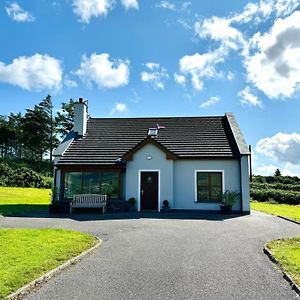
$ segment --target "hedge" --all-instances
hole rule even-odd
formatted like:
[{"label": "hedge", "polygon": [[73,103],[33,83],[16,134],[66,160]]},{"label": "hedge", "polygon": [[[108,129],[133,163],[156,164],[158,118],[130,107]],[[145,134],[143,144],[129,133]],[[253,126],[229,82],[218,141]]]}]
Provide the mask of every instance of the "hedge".
[{"label": "hedge", "polygon": [[19,167],[15,169],[8,165],[7,163],[1,162],[0,165],[0,186],[24,187],[51,188],[52,179],[51,177],[47,177],[40,174],[27,167]]},{"label": "hedge", "polygon": [[286,184],[278,182],[276,183],[270,183],[272,184],[266,183],[252,182],[250,185],[252,189],[271,189],[282,190],[299,191],[300,193],[300,184]]},{"label": "hedge", "polygon": [[260,202],[273,202],[289,204],[295,205],[299,205],[300,203],[300,192],[298,191],[285,190],[273,189],[258,189],[252,188],[250,192],[251,198]]}]

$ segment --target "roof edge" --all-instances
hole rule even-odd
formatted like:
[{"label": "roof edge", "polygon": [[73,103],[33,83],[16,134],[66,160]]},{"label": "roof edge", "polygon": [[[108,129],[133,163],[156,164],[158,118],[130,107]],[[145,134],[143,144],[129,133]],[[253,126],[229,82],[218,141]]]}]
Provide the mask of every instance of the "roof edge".
[{"label": "roof edge", "polygon": [[244,137],[239,126],[233,113],[231,112],[227,113],[225,113],[225,118],[226,118],[228,122],[232,133],[236,142],[240,155],[249,155],[250,153],[248,146],[245,141]]},{"label": "roof edge", "polygon": [[72,142],[76,139],[77,135],[77,133],[73,131],[70,131],[65,137],[63,140],[54,151],[53,154],[53,156],[62,156],[64,153],[68,148]]},{"label": "roof edge", "polygon": [[126,153],[123,155],[122,159],[127,160],[132,160],[133,158],[133,154],[135,153],[149,143],[154,145],[164,152],[166,153],[166,155],[167,159],[172,160],[176,160],[177,158],[177,156],[163,145],[153,138],[149,137],[146,137],[146,138],[137,144],[131,149]]}]

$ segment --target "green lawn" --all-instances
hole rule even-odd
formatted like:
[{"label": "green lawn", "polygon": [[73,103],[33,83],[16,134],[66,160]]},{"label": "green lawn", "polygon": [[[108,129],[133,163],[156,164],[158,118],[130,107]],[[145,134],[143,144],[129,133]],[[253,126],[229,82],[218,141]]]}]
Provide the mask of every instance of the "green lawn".
[{"label": "green lawn", "polygon": [[285,204],[273,204],[265,202],[261,202],[253,201],[251,203],[251,209],[257,210],[260,211],[274,215],[277,215],[289,218],[296,221],[300,222],[300,206],[291,205]]},{"label": "green lawn", "polygon": [[43,274],[60,265],[67,260],[79,254],[92,246],[96,243],[96,239],[91,235],[77,232],[58,229],[0,229],[0,299],[13,292],[24,285],[39,277]]},{"label": "green lawn", "polygon": [[9,187],[0,187],[0,214],[5,215],[12,215],[31,212],[34,211],[47,211],[49,203],[50,195],[50,189],[25,188]]},{"label": "green lawn", "polygon": [[289,238],[276,240],[272,241],[267,244],[267,248],[271,251],[273,255],[280,263],[282,267],[288,274],[292,276],[296,283],[300,286],[300,237],[296,237],[294,238]]}]

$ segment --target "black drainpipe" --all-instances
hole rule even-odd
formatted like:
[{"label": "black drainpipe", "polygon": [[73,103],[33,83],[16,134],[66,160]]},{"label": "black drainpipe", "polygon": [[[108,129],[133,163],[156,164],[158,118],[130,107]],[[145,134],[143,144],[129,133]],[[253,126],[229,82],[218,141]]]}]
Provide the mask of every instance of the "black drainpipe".
[{"label": "black drainpipe", "polygon": [[242,171],[241,160],[242,156],[241,155],[239,159],[240,173],[240,187],[241,203],[241,207],[240,205],[241,209],[241,215],[243,215],[243,200],[242,191],[243,193],[242,186]]}]

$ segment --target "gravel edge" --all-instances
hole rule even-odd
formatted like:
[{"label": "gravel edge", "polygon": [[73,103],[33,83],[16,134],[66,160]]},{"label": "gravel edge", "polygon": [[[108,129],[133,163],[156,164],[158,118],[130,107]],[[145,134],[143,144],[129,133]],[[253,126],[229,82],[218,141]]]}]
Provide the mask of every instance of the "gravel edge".
[{"label": "gravel edge", "polygon": [[43,275],[20,288],[16,291],[12,293],[5,297],[5,299],[13,300],[14,299],[21,299],[25,296],[29,294],[31,291],[45,283],[51,278],[55,276],[62,271],[66,269],[80,260],[85,256],[90,253],[97,248],[102,244],[102,239],[101,241],[98,237],[94,236],[97,241],[97,243],[92,247],[79,254],[79,255],[70,259],[61,265]]},{"label": "gravel edge", "polygon": [[267,244],[265,244],[263,250],[263,251],[269,258],[272,262],[278,266],[283,274],[283,278],[288,281],[294,291],[300,296],[300,288],[294,281],[290,275],[285,272],[282,268],[280,263],[273,255],[271,251],[267,248]]}]

